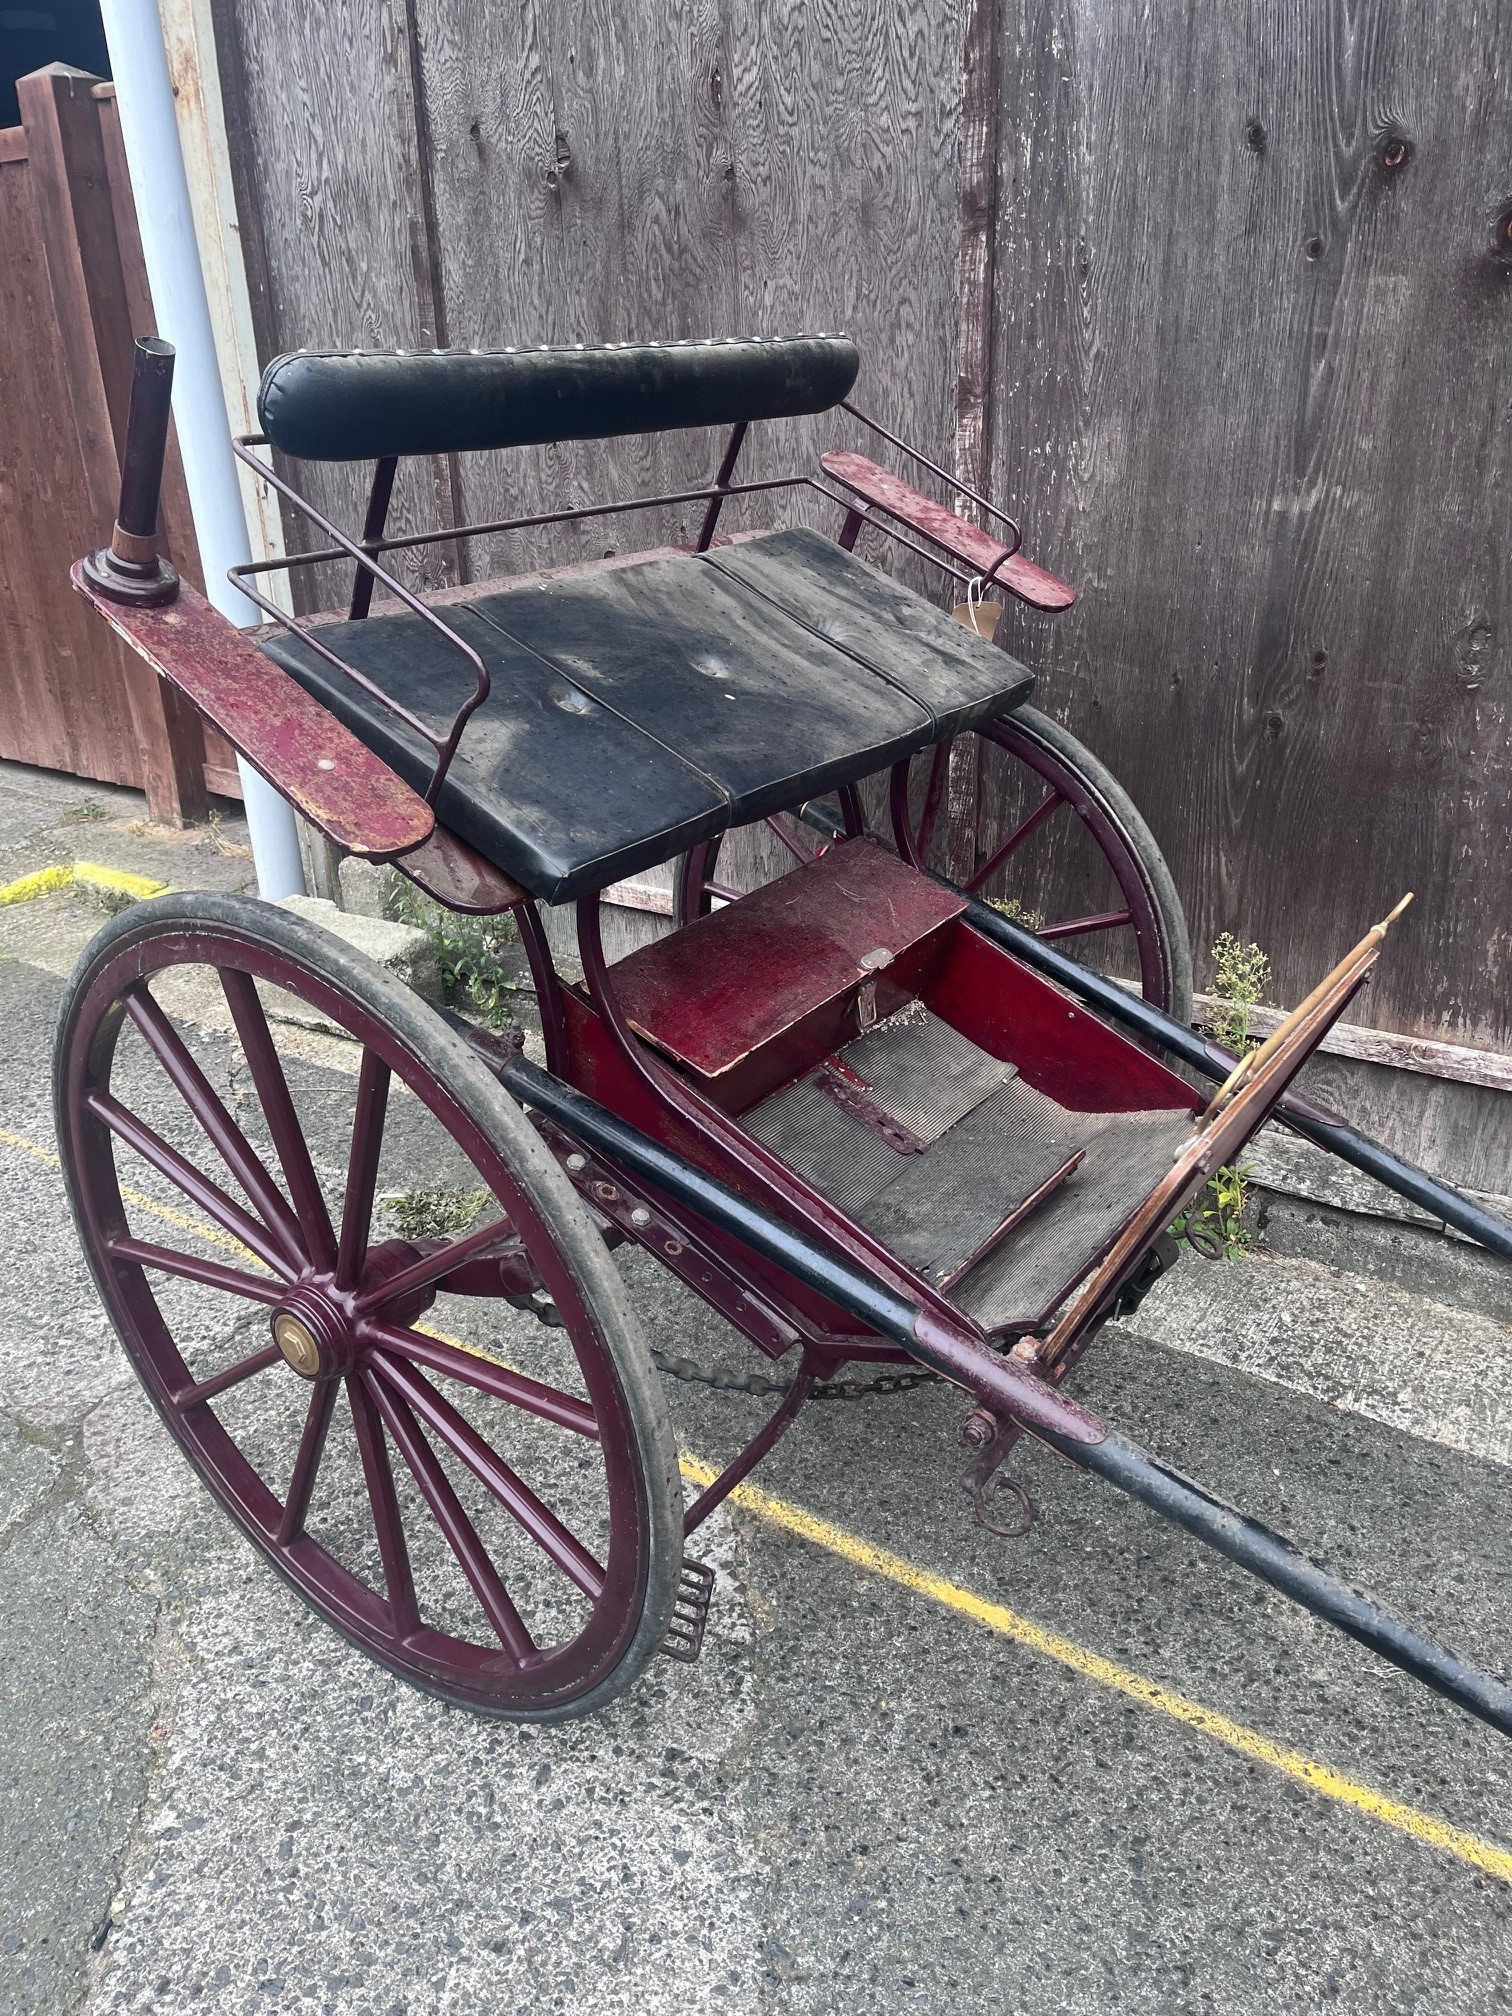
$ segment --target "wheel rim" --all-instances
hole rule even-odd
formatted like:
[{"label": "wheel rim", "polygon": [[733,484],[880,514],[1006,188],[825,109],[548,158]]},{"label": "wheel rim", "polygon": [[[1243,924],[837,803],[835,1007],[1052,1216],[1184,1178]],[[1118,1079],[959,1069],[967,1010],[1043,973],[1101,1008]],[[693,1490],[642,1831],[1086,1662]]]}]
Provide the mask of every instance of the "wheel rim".
[{"label": "wheel rim", "polygon": [[[371,1655],[417,1684],[469,1705],[509,1714],[564,1707],[601,1687],[625,1655],[642,1616],[651,1549],[644,1472],[610,1347],[585,1289],[529,1186],[441,1074],[364,1003],[278,947],[199,927],[133,942],[106,960],[77,999],[60,1062],[60,1140],[81,1234],[107,1307],[154,1405],[220,1504],[313,1607]],[[437,1240],[373,1239],[375,1189],[397,1089],[404,1087],[480,1178],[479,1225]],[[333,1211],[253,981],[292,993],[361,1043],[340,1209]],[[550,1378],[418,1321],[444,1275],[498,1267],[499,1294],[467,1298],[486,1326],[514,1316],[505,1294],[537,1281],[563,1326],[549,1337]],[[213,972],[247,1064],[249,1110],[235,1118],[153,991],[171,988],[189,966]],[[578,1495],[563,1511],[526,1480],[515,1443]],[[186,1310],[190,1294],[245,1312],[226,1336]],[[112,1088],[124,1031],[136,1037],[133,1104]],[[143,1094],[177,1113],[177,1128],[142,1117]],[[311,1517],[319,1494],[329,1501],[319,1534]]]},{"label": "wheel rim", "polygon": [[[1047,942],[1069,941],[1071,956],[1083,956],[1078,941],[1090,940],[1116,968],[1121,950],[1131,947],[1143,998],[1166,1013],[1178,1006],[1175,951],[1158,893],[1138,840],[1111,799],[1020,717],[1008,717],[985,724],[975,732],[1024,766],[1045,786],[1037,802],[1003,842],[980,864],[964,886],[973,894],[983,891],[1061,817],[1069,814],[1082,826],[1117,885],[1118,902],[1103,910],[1044,923],[1031,915],[1023,921]],[[888,785],[894,837],[911,865],[926,866],[940,842],[950,744],[942,744],[894,767]],[[683,924],[743,892],[720,879],[721,835],[685,853],[678,866],[674,896],[676,922]],[[793,855],[819,853],[825,842],[789,814],[763,821]],[[847,819],[848,831],[864,830]]]},{"label": "wheel rim", "polygon": [[[984,724],[977,733],[1023,765],[1043,782],[1045,790],[1039,801],[973,873],[965,887],[974,895],[987,889],[995,875],[1001,875],[1031,840],[1068,812],[1087,833],[1117,885],[1120,900],[1111,909],[1035,924],[1035,934],[1048,942],[1074,941],[1066,948],[1077,957],[1076,940],[1096,939],[1099,950],[1117,952],[1117,939],[1132,936],[1142,995],[1165,1012],[1173,1007],[1175,988],[1173,952],[1157,893],[1138,844],[1110,800],[1025,721],[1010,717]],[[927,841],[915,857],[922,860],[927,852]]]}]

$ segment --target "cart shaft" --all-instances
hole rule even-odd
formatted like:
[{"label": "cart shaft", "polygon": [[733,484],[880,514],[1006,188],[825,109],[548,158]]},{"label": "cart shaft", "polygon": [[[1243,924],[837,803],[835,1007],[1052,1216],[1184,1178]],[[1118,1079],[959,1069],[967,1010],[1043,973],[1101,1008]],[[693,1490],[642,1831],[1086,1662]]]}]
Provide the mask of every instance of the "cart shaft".
[{"label": "cart shaft", "polygon": [[629,1172],[775,1262],[969,1393],[996,1417],[1028,1431],[1070,1461],[1100,1476],[1505,1734],[1512,1735],[1512,1688],[1467,1666],[1457,1655],[1392,1617],[1312,1562],[1290,1542],[1208,1492],[1123,1436],[1022,1364],[997,1354],[964,1324],[954,1330],[664,1147],[590,1098],[519,1057],[504,1063],[484,1057],[511,1093]]}]

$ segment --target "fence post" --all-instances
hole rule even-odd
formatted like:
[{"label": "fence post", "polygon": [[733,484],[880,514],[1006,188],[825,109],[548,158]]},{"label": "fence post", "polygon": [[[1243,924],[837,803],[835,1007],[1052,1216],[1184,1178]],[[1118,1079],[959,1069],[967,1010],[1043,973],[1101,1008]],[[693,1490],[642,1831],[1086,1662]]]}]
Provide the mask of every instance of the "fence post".
[{"label": "fence post", "polygon": [[[16,82],[72,411],[94,523],[79,528],[80,551],[108,540],[119,490],[120,456],[128,405],[134,332],[113,209],[106,155],[94,90],[102,79],[61,64],[52,64]],[[153,672],[132,654],[124,654],[129,709],[142,752],[148,816],[173,823],[205,816],[204,745],[197,718]]]}]

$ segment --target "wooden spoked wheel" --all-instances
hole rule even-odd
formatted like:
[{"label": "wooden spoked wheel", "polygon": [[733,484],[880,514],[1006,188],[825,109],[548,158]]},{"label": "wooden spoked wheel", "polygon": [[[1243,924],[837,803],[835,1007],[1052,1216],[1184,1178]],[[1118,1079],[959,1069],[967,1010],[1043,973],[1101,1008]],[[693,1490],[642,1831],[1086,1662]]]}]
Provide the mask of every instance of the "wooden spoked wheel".
[{"label": "wooden spoked wheel", "polygon": [[[968,892],[1004,903],[1008,913],[1048,942],[1063,942],[1069,956],[1136,981],[1146,1001],[1185,1022],[1192,1009],[1192,965],[1184,913],[1170,873],[1151,832],[1127,793],[1101,762],[1063,728],[1031,707],[1022,707],[975,731],[1006,758],[1002,803],[1011,808],[1004,835],[978,847],[976,865],[964,882]],[[674,886],[674,915],[681,924],[808,859],[826,844],[821,834],[787,814],[741,831],[755,838],[736,851],[711,839],[681,857]],[[894,767],[886,786],[887,809],[872,812],[871,828],[892,840],[912,863],[942,869],[949,744]],[[1043,916],[1044,889],[1051,883],[1081,892],[1086,906],[1059,918]],[[875,786],[842,796],[841,808],[848,831],[864,830],[861,803],[876,804]],[[738,855],[744,870],[721,872],[721,853],[728,864]]]},{"label": "wooden spoked wheel", "polygon": [[[64,1001],[54,1058],[58,1140],[79,1235],[124,1348],[169,1430],[222,1507],[317,1612],[395,1673],[460,1705],[521,1719],[551,1719],[596,1708],[629,1683],[663,1642],[682,1558],[682,1503],[674,1443],[656,1375],[599,1232],[529,1121],[457,1033],[405,987],[304,920],[247,898],[157,898],[114,919],[86,951]],[[412,1222],[417,1208],[450,1215],[431,1230]],[[283,1013],[344,1036],[288,1030]]]}]

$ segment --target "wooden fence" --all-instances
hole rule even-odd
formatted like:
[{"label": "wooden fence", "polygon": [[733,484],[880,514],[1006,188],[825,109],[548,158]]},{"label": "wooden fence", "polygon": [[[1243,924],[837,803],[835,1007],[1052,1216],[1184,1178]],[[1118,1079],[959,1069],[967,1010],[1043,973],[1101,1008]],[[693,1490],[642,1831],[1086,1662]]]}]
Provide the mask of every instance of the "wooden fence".
[{"label": "wooden fence", "polygon": [[[111,85],[55,64],[18,82],[22,126],[0,130],[0,313],[5,333],[5,360],[0,372],[0,609],[0,755],[144,789],[151,817],[170,820],[204,814],[207,789],[237,791],[231,751],[99,623],[67,583],[69,561],[108,537],[116,506],[134,337],[154,328]],[[167,544],[179,566],[197,580],[197,557],[176,449],[166,473],[162,521]]]},{"label": "wooden fence", "polygon": [[[215,0],[216,32],[260,346],[489,344],[846,327],[862,342],[862,396],[932,453],[983,479],[1025,519],[1026,550],[1080,586],[1081,601],[1055,622],[1013,609],[1003,639],[1041,672],[1040,701],[1103,755],[1150,817],[1188,907],[1199,961],[1221,928],[1259,940],[1273,959],[1276,997],[1291,1000],[1407,886],[1419,895],[1370,996],[1368,1053],[1412,1070],[1356,1077],[1354,1105],[1395,1107],[1399,1139],[1490,1188],[1510,1188],[1512,1060],[1512,759],[1503,502],[1512,371],[1512,114],[1500,17],[1434,0],[1248,0],[1202,10],[1164,0],[738,0],[355,0],[339,10]],[[402,513],[411,526],[702,473],[702,440],[465,457],[409,471]],[[496,572],[586,549],[586,533],[433,552],[430,579]],[[1010,814],[1009,787],[991,765],[959,781],[986,849]],[[327,471],[319,497],[351,518],[356,488]]]}]

